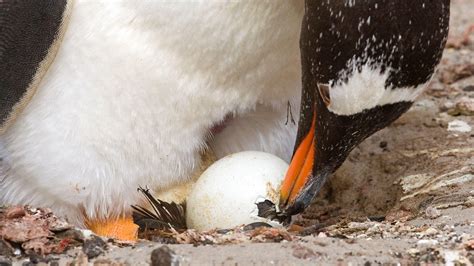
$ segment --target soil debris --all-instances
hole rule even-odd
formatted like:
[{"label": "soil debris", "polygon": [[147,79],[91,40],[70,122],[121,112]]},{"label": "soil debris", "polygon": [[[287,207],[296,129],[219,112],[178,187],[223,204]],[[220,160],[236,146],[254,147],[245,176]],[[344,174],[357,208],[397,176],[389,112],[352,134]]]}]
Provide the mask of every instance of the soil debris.
[{"label": "soil debris", "polygon": [[442,83],[447,84],[451,84],[464,78],[469,77],[474,75],[474,64],[470,63],[472,64],[460,64],[454,65],[447,67],[447,69],[440,74],[439,78]]},{"label": "soil debris", "polygon": [[474,249],[474,239],[470,239],[472,240],[468,240],[465,244],[464,242],[464,247],[468,250],[473,251]]},{"label": "soil debris", "polygon": [[447,40],[446,47],[449,48],[459,49],[470,44],[471,42],[471,36],[473,32],[474,34],[474,24],[473,24],[469,26],[468,26],[464,32],[459,36],[455,37],[454,37],[451,33]]},{"label": "soil debris", "polygon": [[291,234],[284,228],[274,228],[266,226],[259,226],[251,229],[245,226],[241,226],[236,228],[223,230],[214,230],[202,232],[192,229],[188,229],[180,232],[176,231],[169,232],[165,231],[154,232],[155,235],[161,234],[161,239],[166,238],[169,240],[163,242],[182,244],[191,244],[196,246],[201,245],[218,245],[229,244],[252,243],[277,243],[283,241],[290,241],[296,236]]},{"label": "soil debris", "polygon": [[6,256],[11,256],[15,254],[15,249],[19,250],[20,254],[24,254],[30,256],[45,256],[52,253],[57,254],[61,254],[70,247],[78,244],[77,239],[69,237],[65,232],[72,231],[73,226],[69,224],[65,221],[55,216],[49,209],[14,206],[9,208],[2,208],[0,215],[0,254]]},{"label": "soil debris", "polygon": [[22,243],[39,238],[51,236],[51,231],[48,230],[47,226],[43,221],[39,221],[36,219],[26,219],[18,220],[11,220],[1,224],[0,234],[5,240],[10,241],[16,243]]},{"label": "soil debris", "polygon": [[473,116],[474,114],[474,99],[466,97],[462,97],[451,109],[448,110],[448,114],[452,115],[453,116],[458,116],[462,115],[467,116]]},{"label": "soil debris", "polygon": [[13,256],[14,249],[13,248],[6,240],[0,238],[0,256]]},{"label": "soil debris", "polygon": [[72,261],[68,262],[67,265],[68,266],[84,266],[89,265],[89,261],[87,255],[82,252],[79,252]]},{"label": "soil debris", "polygon": [[312,249],[305,246],[301,244],[296,244],[292,246],[293,251],[292,255],[297,258],[305,260],[317,258],[317,257],[321,256],[321,254],[317,252],[316,252]]},{"label": "soil debris", "polygon": [[10,266],[12,265],[12,261],[9,259],[5,258],[1,256],[0,257],[0,266]]}]

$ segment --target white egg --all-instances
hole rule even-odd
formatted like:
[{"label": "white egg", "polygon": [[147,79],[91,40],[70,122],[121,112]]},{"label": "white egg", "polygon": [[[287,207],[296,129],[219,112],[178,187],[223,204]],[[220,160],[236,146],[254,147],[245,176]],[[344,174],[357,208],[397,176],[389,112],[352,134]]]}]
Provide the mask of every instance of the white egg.
[{"label": "white egg", "polygon": [[200,176],[188,197],[186,205],[186,220],[188,228],[193,228],[199,230],[208,230],[216,228],[232,228],[237,226],[267,220],[257,216],[258,212],[256,203],[267,199],[276,203],[279,197],[278,193],[281,183],[288,168],[287,163],[274,155],[262,152],[248,151],[226,156],[213,164]]}]

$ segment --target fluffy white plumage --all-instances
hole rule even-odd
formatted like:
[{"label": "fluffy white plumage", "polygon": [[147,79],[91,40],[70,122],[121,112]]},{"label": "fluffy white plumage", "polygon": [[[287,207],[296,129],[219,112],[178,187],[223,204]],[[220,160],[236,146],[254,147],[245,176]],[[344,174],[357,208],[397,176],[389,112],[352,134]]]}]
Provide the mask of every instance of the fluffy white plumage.
[{"label": "fluffy white plumage", "polygon": [[[76,0],[73,7],[70,21],[57,55],[30,103],[0,139],[0,202],[52,207],[55,211],[68,217],[72,222],[83,223],[84,214],[91,218],[103,218],[128,212],[131,204],[137,203],[139,194],[134,192],[138,186],[148,186],[157,189],[167,189],[187,180],[193,170],[200,162],[199,152],[209,143],[220,157],[232,152],[249,149],[270,152],[289,160],[296,133],[296,125],[286,124],[288,100],[297,114],[301,88],[299,52],[298,42],[303,8],[303,0],[248,1],[231,3],[202,1],[197,3],[150,1],[98,1]],[[234,117],[221,134],[209,139],[210,129],[231,113]]]}]

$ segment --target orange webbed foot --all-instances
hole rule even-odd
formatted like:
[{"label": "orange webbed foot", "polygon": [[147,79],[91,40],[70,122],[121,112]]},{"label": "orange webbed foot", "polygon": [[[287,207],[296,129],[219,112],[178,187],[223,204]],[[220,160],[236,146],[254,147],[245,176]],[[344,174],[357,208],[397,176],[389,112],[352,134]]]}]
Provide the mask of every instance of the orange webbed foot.
[{"label": "orange webbed foot", "polygon": [[88,220],[86,223],[87,227],[96,234],[100,236],[111,238],[124,241],[136,241],[138,238],[138,225],[135,224],[132,217],[125,217],[123,218],[118,218],[103,220]]}]

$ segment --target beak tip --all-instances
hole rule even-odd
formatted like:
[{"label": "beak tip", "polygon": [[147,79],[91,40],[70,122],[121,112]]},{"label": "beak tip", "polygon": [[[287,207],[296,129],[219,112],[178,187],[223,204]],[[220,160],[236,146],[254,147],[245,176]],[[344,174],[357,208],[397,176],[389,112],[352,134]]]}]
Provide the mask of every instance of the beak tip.
[{"label": "beak tip", "polygon": [[286,214],[290,216],[295,215],[301,213],[305,210],[305,204],[297,200],[290,205],[285,207],[283,210]]}]

